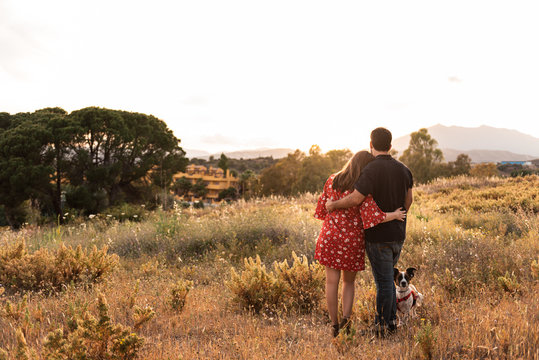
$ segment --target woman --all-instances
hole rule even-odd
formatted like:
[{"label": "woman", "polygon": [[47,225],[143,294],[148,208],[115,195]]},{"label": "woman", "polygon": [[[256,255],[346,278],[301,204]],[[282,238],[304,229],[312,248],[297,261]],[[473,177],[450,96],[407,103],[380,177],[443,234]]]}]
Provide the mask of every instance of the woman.
[{"label": "woman", "polygon": [[[380,223],[395,220],[403,220],[406,215],[402,208],[389,213],[385,213],[379,209],[371,195],[367,196],[363,203],[359,206],[347,209],[342,209],[327,213],[325,206],[327,199],[338,200],[353,192],[355,183],[359,177],[361,171],[368,163],[374,159],[373,155],[366,151],[360,151],[353,156],[339,172],[330,176],[324,187],[323,194],[320,196],[314,216],[324,222],[317,241],[315,257],[326,269],[326,297],[329,314],[333,328],[333,336],[337,336],[341,328],[349,329],[349,321],[353,304],[356,273],[365,269],[365,244],[364,229],[372,227]],[[342,271],[343,273],[342,307],[343,317],[342,322],[338,322],[338,287]]]}]

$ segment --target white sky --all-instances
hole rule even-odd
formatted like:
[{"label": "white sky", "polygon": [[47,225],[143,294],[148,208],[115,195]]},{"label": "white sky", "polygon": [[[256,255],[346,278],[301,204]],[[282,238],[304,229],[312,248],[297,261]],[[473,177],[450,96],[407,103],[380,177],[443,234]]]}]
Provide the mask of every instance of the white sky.
[{"label": "white sky", "polygon": [[180,139],[184,148],[213,152],[266,147],[288,147],[306,150],[313,144],[319,144],[323,151],[347,147],[353,151],[367,147],[370,130],[378,126],[389,127],[395,138],[434,124],[469,126],[486,125],[514,129],[539,138],[539,3],[535,1],[362,1],[226,0],[154,1],[0,0],[0,110],[13,113],[57,105],[70,112],[90,105],[152,114],[164,120]]}]

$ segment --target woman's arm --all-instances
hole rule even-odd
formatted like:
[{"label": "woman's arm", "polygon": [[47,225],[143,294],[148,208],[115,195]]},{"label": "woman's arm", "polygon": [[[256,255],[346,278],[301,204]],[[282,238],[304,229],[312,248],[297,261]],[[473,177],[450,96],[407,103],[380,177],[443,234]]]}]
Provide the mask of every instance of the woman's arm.
[{"label": "woman's arm", "polygon": [[332,183],[332,179],[330,176],[326,182],[324,186],[323,192],[320,196],[318,200],[314,215],[315,218],[321,220],[325,220],[325,219],[328,214],[327,210],[326,209],[326,203],[329,199],[329,193],[330,189],[329,187]]},{"label": "woman's arm", "polygon": [[327,201],[325,205],[327,212],[331,212],[337,209],[350,208],[358,205],[362,203],[365,198],[366,197],[355,189],[352,193],[343,198],[339,200],[334,200],[336,201],[331,200]]},{"label": "woman's arm", "polygon": [[363,202],[360,207],[360,213],[364,229],[371,228],[381,223],[387,222],[395,220],[404,221],[406,216],[406,212],[401,208],[398,209],[392,212],[384,213],[378,206],[371,195],[368,195]]}]

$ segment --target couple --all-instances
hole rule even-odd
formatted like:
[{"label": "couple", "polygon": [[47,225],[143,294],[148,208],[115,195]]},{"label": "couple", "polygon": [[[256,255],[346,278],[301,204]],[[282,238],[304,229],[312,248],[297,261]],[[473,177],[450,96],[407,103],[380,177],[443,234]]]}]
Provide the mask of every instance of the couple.
[{"label": "couple", "polygon": [[[376,329],[382,333],[396,331],[396,295],[393,281],[394,267],[398,261],[405,237],[406,213],[412,202],[413,177],[409,169],[390,155],[392,136],[388,129],[378,128],[371,132],[371,153],[362,150],[351,158],[341,171],[330,176],[318,201],[315,217],[324,221],[316,246],[315,258],[326,267],[326,297],[329,314],[333,325],[333,335],[337,336],[341,329],[349,330],[350,318],[353,305],[356,273],[365,269],[365,251],[369,258],[377,290],[376,303],[377,314],[375,320]],[[340,323],[338,319],[338,287],[342,270],[343,274],[342,309],[343,318]]]}]

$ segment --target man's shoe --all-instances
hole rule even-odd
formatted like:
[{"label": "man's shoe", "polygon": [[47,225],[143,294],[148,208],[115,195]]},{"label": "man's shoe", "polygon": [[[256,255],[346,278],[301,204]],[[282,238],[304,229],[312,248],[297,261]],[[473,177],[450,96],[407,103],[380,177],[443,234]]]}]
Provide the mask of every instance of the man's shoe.
[{"label": "man's shoe", "polygon": [[386,328],[386,334],[389,336],[393,335],[397,333],[397,326],[393,325],[391,325]]},{"label": "man's shoe", "polygon": [[374,332],[374,336],[377,338],[383,338],[384,336],[384,327],[379,324],[375,324],[373,327]]}]

